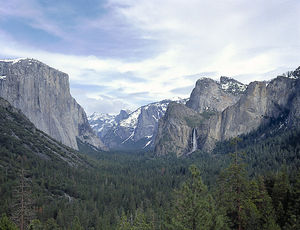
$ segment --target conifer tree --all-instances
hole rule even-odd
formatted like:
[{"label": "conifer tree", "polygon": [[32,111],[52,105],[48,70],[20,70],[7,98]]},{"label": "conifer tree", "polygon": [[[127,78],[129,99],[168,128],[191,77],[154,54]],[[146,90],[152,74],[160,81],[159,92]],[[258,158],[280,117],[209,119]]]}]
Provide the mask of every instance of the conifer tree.
[{"label": "conifer tree", "polygon": [[18,230],[17,226],[10,220],[9,219],[4,213],[0,219],[0,230]]},{"label": "conifer tree", "polygon": [[275,212],[272,204],[272,200],[268,193],[267,192],[263,178],[261,176],[254,180],[250,183],[249,191],[252,207],[249,211],[251,211],[248,215],[248,216],[253,218],[248,218],[247,225],[247,229],[272,229],[276,230],[281,228],[276,224]]},{"label": "conifer tree", "polygon": [[291,190],[291,197],[289,202],[289,206],[287,212],[288,219],[286,225],[285,224],[286,229],[300,229],[300,171],[299,171],[295,179],[295,182]]},{"label": "conifer tree", "polygon": [[73,221],[72,226],[72,228],[70,229],[75,230],[84,230],[84,229],[80,223],[79,218],[76,216]]},{"label": "conifer tree", "polygon": [[274,185],[272,191],[272,198],[274,207],[276,211],[277,221],[277,222],[282,228],[284,226],[288,219],[288,212],[287,214],[291,190],[287,173],[287,169],[284,167],[277,175],[275,179]]},{"label": "conifer tree", "polygon": [[200,173],[196,166],[192,165],[189,169],[191,174],[190,180],[183,184],[182,188],[176,192],[176,201],[174,213],[174,216],[172,220],[173,224],[173,229],[184,230],[190,229],[194,230],[203,229],[223,229],[219,226],[221,226],[225,229],[227,229],[226,225],[221,215],[216,215],[214,204],[212,197],[208,195],[207,187],[203,183],[201,178]]},{"label": "conifer tree", "polygon": [[[249,191],[249,183],[247,179],[245,167],[242,161],[241,154],[236,151],[232,156],[232,161],[228,168],[223,171],[220,176],[218,186],[219,186],[218,197],[218,206],[225,208],[227,216],[229,217],[232,223],[232,227],[239,230],[246,229],[248,216],[246,212],[251,213],[250,209],[254,207],[249,199],[250,196]],[[238,139],[233,139],[232,144],[236,149],[237,145]]]},{"label": "conifer tree", "polygon": [[34,219],[35,215],[33,208],[33,204],[31,190],[31,179],[28,177],[26,177],[26,173],[27,173],[23,166],[23,161],[24,161],[23,157],[19,157],[21,158],[21,168],[19,172],[19,177],[18,184],[15,188],[13,193],[14,201],[12,205],[12,218],[13,220],[21,230],[25,230],[31,221],[32,220]]},{"label": "conifer tree", "polygon": [[44,226],[44,229],[47,230],[60,230],[60,229],[56,222],[53,218],[49,218],[51,219],[48,219]]},{"label": "conifer tree", "polygon": [[124,211],[122,211],[121,219],[120,220],[118,225],[117,230],[129,230],[131,229],[131,225]]},{"label": "conifer tree", "polygon": [[154,224],[150,222],[148,222],[144,213],[142,209],[140,208],[136,211],[136,215],[133,226],[131,229],[134,230],[154,230]]},{"label": "conifer tree", "polygon": [[31,222],[28,228],[30,230],[44,230],[44,226],[43,225],[39,220],[36,219],[32,221]]}]

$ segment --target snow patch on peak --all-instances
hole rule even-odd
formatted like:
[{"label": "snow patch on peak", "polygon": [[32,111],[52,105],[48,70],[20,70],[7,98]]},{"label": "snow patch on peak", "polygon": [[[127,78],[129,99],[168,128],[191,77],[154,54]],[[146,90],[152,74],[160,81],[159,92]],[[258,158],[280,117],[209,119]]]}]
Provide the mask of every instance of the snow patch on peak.
[{"label": "snow patch on peak", "polygon": [[247,85],[244,84],[232,78],[222,76],[220,79],[219,83],[221,87],[224,91],[229,92],[235,94],[240,94],[244,92],[247,88]]},{"label": "snow patch on peak", "polygon": [[289,71],[285,73],[284,72],[281,76],[292,79],[299,79],[300,77],[300,67],[299,67],[294,71]]},{"label": "snow patch on peak", "polygon": [[112,119],[116,118],[115,117],[115,115],[109,114],[100,113],[94,112],[94,113],[89,116],[88,115],[88,120],[93,121],[98,121],[96,120],[104,121]]},{"label": "snow patch on peak", "polygon": [[6,59],[0,60],[0,62],[5,62],[14,64],[19,62],[23,60],[33,60],[35,59],[25,58],[18,58],[16,59]]},{"label": "snow patch on peak", "polygon": [[180,104],[184,104],[190,99],[188,98],[174,97],[173,97],[172,98],[168,100],[176,102]]},{"label": "snow patch on peak", "polygon": [[[228,82],[224,84],[221,84],[222,89],[227,90],[234,85],[236,85],[240,91],[245,91],[247,87],[246,86],[246,85],[235,83],[237,84],[235,84],[231,82]],[[234,93],[237,89],[235,88],[233,88],[232,90]]]},{"label": "snow patch on peak", "polygon": [[99,137],[103,137],[107,132],[110,129],[117,124],[116,120],[116,116],[118,115],[107,114],[99,113],[94,112],[94,113],[88,116],[88,120],[92,129],[96,132]]},{"label": "snow patch on peak", "polygon": [[149,110],[151,107],[151,111],[153,109],[158,113],[151,116],[156,122],[164,115],[167,109],[168,105],[171,101],[174,101],[178,103],[185,104],[188,99],[184,99],[177,97],[175,98],[169,99],[157,102],[152,103],[141,107],[139,108],[135,111],[130,114],[128,118],[121,121],[120,122],[120,126],[128,128],[136,129],[138,122],[139,117],[143,109],[144,112],[145,111]]},{"label": "snow patch on peak", "polygon": [[128,118],[123,120],[120,122],[120,126],[127,127],[131,127],[135,129],[137,125],[138,121],[138,118],[141,113],[141,108],[138,109],[130,114]]}]

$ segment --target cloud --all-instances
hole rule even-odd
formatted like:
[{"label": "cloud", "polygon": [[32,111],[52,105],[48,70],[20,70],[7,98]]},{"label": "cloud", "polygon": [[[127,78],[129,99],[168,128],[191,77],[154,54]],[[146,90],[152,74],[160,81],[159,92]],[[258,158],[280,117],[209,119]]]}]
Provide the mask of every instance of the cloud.
[{"label": "cloud", "polygon": [[110,97],[98,95],[97,98],[89,97],[86,94],[86,90],[74,89],[74,87],[71,91],[72,95],[75,96],[75,97],[77,101],[80,105],[84,105],[85,110],[88,115],[92,114],[94,112],[109,113],[114,114],[118,114],[122,108],[135,109],[133,106],[118,98]]},{"label": "cloud", "polygon": [[54,3],[35,0],[22,1],[18,0],[10,0],[0,5],[0,24],[8,26],[10,22],[23,19],[22,23],[28,27],[43,31],[45,36],[49,35],[48,40],[36,42],[37,38],[35,33],[30,37],[29,29],[24,28],[28,39],[26,43],[3,26],[0,27],[0,56],[4,58],[11,57],[32,57],[69,74],[73,96],[80,102],[87,111],[106,111],[117,112],[123,108],[134,108],[148,102],[171,98],[175,96],[188,97],[191,89],[197,79],[204,76],[216,79],[222,76],[236,77],[240,81],[246,83],[250,81],[268,79],[288,70],[294,69],[300,65],[300,22],[297,15],[300,10],[300,2],[295,0],[265,2],[260,0],[221,1],[193,0],[186,2],[179,0],[138,0],[109,0],[104,3],[99,1],[90,1],[95,6],[89,14],[89,7],[81,6],[81,1],[67,2],[61,0],[57,8]]},{"label": "cloud", "polygon": [[[192,0],[187,4],[181,1],[167,0],[162,2],[157,0],[149,1],[145,0],[137,1],[129,0],[124,2],[125,8],[121,3],[125,1],[111,0],[112,4],[121,5],[117,11],[124,16],[136,27],[145,32],[147,32],[153,37],[158,37],[161,42],[165,44],[167,48],[175,50],[174,57],[175,61],[182,66],[189,67],[190,72],[197,73],[204,69],[217,70],[223,74],[230,75],[235,75],[239,72],[247,72],[251,71],[256,72],[271,69],[282,62],[290,61],[293,66],[296,60],[289,57],[296,51],[289,48],[292,47],[299,49],[299,22],[296,15],[300,8],[300,1],[274,1],[270,2],[258,1],[251,2],[245,1],[200,1]],[[293,32],[293,36],[288,35]],[[274,20],[280,24],[274,23]]]},{"label": "cloud", "polygon": [[21,19],[29,25],[34,28],[42,30],[49,34],[57,36],[63,38],[68,38],[67,34],[54,22],[46,17],[45,11],[46,9],[41,6],[38,2],[39,1],[31,0],[26,1],[14,0],[7,1],[1,2],[0,9],[0,19],[8,22],[12,19]]},{"label": "cloud", "polygon": [[149,81],[148,79],[136,76],[136,73],[132,72],[134,71],[119,72],[110,71],[106,72],[100,72],[97,74],[103,76],[102,79],[103,80],[107,81],[111,80],[116,81],[125,80],[129,82],[136,83],[142,82],[145,83]]},{"label": "cloud", "polygon": [[71,82],[70,87],[74,89],[79,89],[91,92],[102,92],[108,90],[108,87],[99,85],[84,84],[80,84],[72,83]]},{"label": "cloud", "polygon": [[206,77],[214,79],[219,78],[218,73],[219,72],[214,71],[216,72],[204,72],[196,74],[184,76],[185,79],[194,81],[195,82],[199,79],[203,77]]},{"label": "cloud", "polygon": [[190,94],[194,86],[195,85],[192,85],[184,87],[179,87],[171,90],[171,92],[175,94],[176,95],[180,96],[182,95],[187,96],[185,95]]}]

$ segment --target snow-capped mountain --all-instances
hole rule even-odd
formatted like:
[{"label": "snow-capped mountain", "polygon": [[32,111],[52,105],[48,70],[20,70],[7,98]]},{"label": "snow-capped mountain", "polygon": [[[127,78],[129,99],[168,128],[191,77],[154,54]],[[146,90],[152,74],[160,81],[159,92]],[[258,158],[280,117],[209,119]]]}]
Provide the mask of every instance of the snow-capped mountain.
[{"label": "snow-capped mountain", "polygon": [[221,88],[225,91],[233,94],[236,95],[244,93],[247,88],[247,85],[240,82],[232,78],[227,77],[223,76],[220,77],[220,82]]},{"label": "snow-capped mountain", "polygon": [[119,114],[117,115],[109,114],[97,113],[95,112],[89,116],[88,117],[88,118],[90,125],[100,138],[103,138],[109,130],[115,126],[122,120],[128,118],[128,117],[131,112],[132,111],[126,110],[121,110]]},{"label": "snow-capped mountain", "polygon": [[179,103],[185,104],[188,99],[175,98],[177,99],[165,100],[149,104],[141,107],[131,113],[127,113],[127,111],[122,110],[119,115],[99,114],[95,113],[88,117],[91,126],[98,135],[107,145],[110,149],[121,150],[139,149],[142,150],[148,149],[154,147],[154,140],[156,135],[158,124],[159,119],[165,114],[168,105],[171,101],[175,101]]},{"label": "snow-capped mountain", "polygon": [[284,72],[281,76],[293,79],[299,79],[300,77],[300,67],[299,67],[294,71],[289,71],[285,73]]}]

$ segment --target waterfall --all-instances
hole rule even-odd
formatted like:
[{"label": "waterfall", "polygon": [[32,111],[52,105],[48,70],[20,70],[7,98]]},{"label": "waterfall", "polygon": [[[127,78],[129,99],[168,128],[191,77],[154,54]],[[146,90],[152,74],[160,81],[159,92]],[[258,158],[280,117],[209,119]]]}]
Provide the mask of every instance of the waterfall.
[{"label": "waterfall", "polygon": [[192,133],[192,137],[191,144],[192,142],[192,147],[191,151],[186,154],[188,155],[192,153],[197,150],[198,146],[197,147],[197,142],[196,129],[194,128]]},{"label": "waterfall", "polygon": [[190,152],[193,152],[197,150],[197,141],[196,134],[196,130],[194,127],[193,131],[192,140],[192,151]]}]

